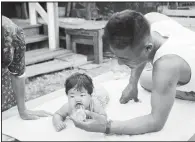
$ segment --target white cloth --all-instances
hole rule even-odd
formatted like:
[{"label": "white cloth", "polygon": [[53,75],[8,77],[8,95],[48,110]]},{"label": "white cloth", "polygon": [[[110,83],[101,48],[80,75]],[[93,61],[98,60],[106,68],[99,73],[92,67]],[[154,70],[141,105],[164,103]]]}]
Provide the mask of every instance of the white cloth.
[{"label": "white cloth", "polygon": [[[194,110],[195,106],[195,102],[185,101],[176,99],[168,119],[164,128],[159,132],[140,135],[131,136],[125,135],[111,135],[107,136],[103,134],[99,133],[87,132],[80,129],[76,128],[70,120],[67,120],[67,128],[57,133],[52,125],[52,117],[42,118],[38,120],[31,120],[25,121],[20,119],[18,115],[5,120],[2,123],[2,133],[13,137],[21,141],[73,141],[135,141],[162,141],[166,140],[175,141],[187,141],[195,132],[195,115]],[[129,77],[124,78],[126,79],[113,80],[102,83],[102,86],[108,91],[110,98],[109,105],[105,108],[109,118],[113,120],[125,120],[133,118],[150,113],[151,109],[150,100],[151,94],[143,89],[139,85],[139,96],[141,103],[130,102],[127,104],[120,104],[119,99],[123,90],[129,81]],[[63,104],[67,101],[67,98],[64,94],[64,89],[54,92],[56,95],[62,92],[62,96],[46,102],[35,109],[42,109],[50,112],[54,112]]]},{"label": "white cloth", "polygon": [[[195,91],[195,46],[195,32],[192,31],[182,26],[175,21],[173,20],[164,20],[162,21],[153,23],[151,26],[151,31],[155,31],[162,35],[163,36],[169,37],[165,43],[158,49],[155,55],[153,62],[157,61],[157,60],[163,56],[170,54],[174,54],[179,56],[186,61],[189,65],[191,69],[191,78],[189,82],[187,84],[180,86],[177,87],[177,90],[188,92],[193,91]],[[169,64],[175,64],[173,63],[175,62],[171,63]]]}]

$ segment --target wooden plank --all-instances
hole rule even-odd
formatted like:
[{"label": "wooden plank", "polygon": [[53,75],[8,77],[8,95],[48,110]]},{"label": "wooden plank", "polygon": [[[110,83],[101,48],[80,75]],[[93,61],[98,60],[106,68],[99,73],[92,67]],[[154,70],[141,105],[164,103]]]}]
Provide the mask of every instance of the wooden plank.
[{"label": "wooden plank", "polygon": [[80,36],[81,37],[73,36],[72,37],[72,42],[75,42],[80,44],[93,45],[94,44],[93,39],[93,38],[90,39],[89,37],[87,40],[87,38]]},{"label": "wooden plank", "polygon": [[58,60],[54,60],[52,61],[46,62],[34,65],[28,66],[27,65],[26,72],[26,76],[28,77],[32,77],[38,75],[44,74],[56,71],[63,70],[63,69],[71,67],[73,65],[69,62],[67,62]]},{"label": "wooden plank", "polygon": [[76,48],[77,44],[77,43],[73,41],[72,44],[72,49],[73,53],[77,53],[77,46]]},{"label": "wooden plank", "polygon": [[86,8],[87,16],[87,20],[91,20],[91,4],[92,3],[88,2]]},{"label": "wooden plank", "polygon": [[39,54],[35,56],[30,56],[28,59],[28,55],[25,59],[26,65],[34,64],[40,62],[49,60],[53,59],[57,56],[65,54],[69,51],[66,50],[56,50],[56,51],[44,53],[45,54]]},{"label": "wooden plank", "polygon": [[30,24],[32,25],[37,24],[37,14],[35,8],[35,3],[33,3],[29,2],[29,12]]},{"label": "wooden plank", "polygon": [[48,36],[46,35],[36,35],[34,36],[30,36],[25,38],[25,40],[26,44],[38,42],[48,40]]},{"label": "wooden plank", "polygon": [[57,59],[47,62],[42,63],[29,66],[27,66],[26,71],[26,76],[28,77],[32,77],[38,75],[44,74],[57,71],[62,70],[66,68],[72,67],[76,67],[80,65],[86,64],[87,62],[87,57],[84,55],[76,54],[72,54],[74,55],[66,56],[65,58]]},{"label": "wooden plank", "polygon": [[92,69],[102,67],[98,64],[96,64],[90,63],[92,64],[87,64],[79,67],[79,69],[87,70],[91,70]]},{"label": "wooden plank", "polygon": [[67,62],[71,63],[73,67],[76,67],[87,63],[87,56],[80,54],[71,54],[73,55],[69,55],[59,58],[58,60],[66,61]]},{"label": "wooden plank", "polygon": [[42,49],[38,49],[27,51],[26,50],[25,56],[28,57],[35,56],[35,55],[40,53],[41,54],[48,52],[49,52],[49,49],[47,48],[40,48]]},{"label": "wooden plank", "polygon": [[48,16],[46,12],[38,2],[33,3],[35,4],[35,8],[36,10],[45,22],[48,23]]},{"label": "wooden plank", "polygon": [[75,35],[88,36],[96,36],[97,35],[97,31],[96,33],[97,30],[93,30],[79,29],[67,29],[64,31],[68,34]]},{"label": "wooden plank", "polygon": [[22,5],[23,12],[24,14],[23,15],[25,19],[26,19],[30,18],[28,17],[27,6],[27,2],[23,2]]},{"label": "wooden plank", "polygon": [[49,48],[50,50],[54,50],[59,47],[59,28],[58,13],[58,3],[56,2],[47,2],[47,11],[49,16],[48,21],[49,19],[48,24],[48,28],[49,44]]},{"label": "wooden plank", "polygon": [[23,28],[24,32],[24,33],[26,37],[39,35],[40,31],[39,27],[40,29],[40,26],[35,26],[33,27]]},{"label": "wooden plank", "polygon": [[53,58],[56,59],[63,60],[65,57],[70,56],[76,53],[71,52],[67,52],[67,53],[60,55],[59,55]]},{"label": "wooden plank", "polygon": [[99,30],[98,32],[98,36],[95,36],[94,39],[94,51],[95,63],[99,64],[103,62],[103,41],[102,40],[103,30]]},{"label": "wooden plank", "polygon": [[71,50],[72,49],[71,45],[72,47],[71,42],[71,36],[68,34],[66,34],[66,49]]},{"label": "wooden plank", "polygon": [[26,29],[35,28],[39,28],[43,25],[41,24],[30,25],[26,25],[22,26],[23,25],[20,26],[20,23],[18,23],[20,27],[25,30]]},{"label": "wooden plank", "polygon": [[180,10],[176,9],[178,10],[163,9],[162,13],[169,16],[184,16],[188,17],[191,16],[195,16],[195,10],[194,9],[188,10]]},{"label": "wooden plank", "polygon": [[66,40],[66,37],[64,36],[59,36],[60,40]]},{"label": "wooden plank", "polygon": [[42,49],[37,49],[25,52],[27,53],[25,54],[27,58],[30,58],[45,54],[50,53],[51,53],[61,50],[63,52],[62,50],[64,50],[68,53],[72,52],[69,50],[67,50],[63,48],[59,48],[54,51],[49,50],[49,48],[40,48]]},{"label": "wooden plank", "polygon": [[67,9],[67,15],[65,16],[69,17],[70,16],[71,6],[71,2],[68,2]]}]

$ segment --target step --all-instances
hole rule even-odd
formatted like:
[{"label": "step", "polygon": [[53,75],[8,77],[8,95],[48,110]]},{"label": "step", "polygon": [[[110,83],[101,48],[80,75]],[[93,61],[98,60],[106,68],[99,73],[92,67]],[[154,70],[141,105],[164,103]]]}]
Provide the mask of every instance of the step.
[{"label": "step", "polygon": [[[76,55],[77,57],[76,61],[75,58],[75,54],[74,56],[67,58],[66,62],[65,60],[63,60],[55,59],[51,61],[41,63],[33,65],[27,66],[26,69],[26,76],[29,77],[33,77],[35,76],[49,73],[62,70],[67,69],[65,68],[77,67],[79,66],[87,63],[86,56],[82,55]],[[79,57],[81,58],[78,58]]]},{"label": "step", "polygon": [[55,57],[55,59],[67,62],[70,62],[73,66],[82,65],[83,63],[87,63],[87,56],[86,55],[71,53],[73,54],[67,54],[59,57]]},{"label": "step", "polygon": [[48,40],[48,36],[46,35],[36,35],[34,36],[30,36],[25,38],[26,44],[34,43]]},{"label": "step", "polygon": [[40,34],[40,29],[42,26],[42,24],[38,24],[34,25],[31,25],[23,27],[24,33],[26,37],[38,35]]},{"label": "step", "polygon": [[31,25],[29,19],[22,19],[12,18],[11,20],[17,25],[23,29],[24,31],[24,33],[26,37],[36,35],[40,33],[40,27],[44,24],[38,24],[40,23]]},{"label": "step", "polygon": [[58,56],[60,55],[67,54],[71,52],[70,50],[65,50],[67,49],[60,48],[54,51],[48,49],[50,48],[45,49],[47,48],[45,48],[41,49],[38,49],[30,51],[27,51],[26,54],[25,59],[26,65],[34,64],[37,63],[53,59]]}]

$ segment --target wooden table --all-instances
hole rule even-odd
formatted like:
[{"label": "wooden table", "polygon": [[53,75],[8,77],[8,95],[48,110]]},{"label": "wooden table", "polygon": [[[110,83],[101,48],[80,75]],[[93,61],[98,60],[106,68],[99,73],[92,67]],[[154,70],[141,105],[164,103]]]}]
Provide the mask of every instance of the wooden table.
[{"label": "wooden table", "polygon": [[87,20],[76,18],[63,18],[61,19],[59,24],[61,28],[62,27],[65,28],[66,38],[66,48],[71,50],[76,53],[77,52],[76,48],[76,44],[80,44],[93,45],[94,51],[95,63],[100,64],[98,63],[102,63],[103,59],[103,45],[102,38],[104,30],[105,24],[106,26],[107,21],[97,21]]}]

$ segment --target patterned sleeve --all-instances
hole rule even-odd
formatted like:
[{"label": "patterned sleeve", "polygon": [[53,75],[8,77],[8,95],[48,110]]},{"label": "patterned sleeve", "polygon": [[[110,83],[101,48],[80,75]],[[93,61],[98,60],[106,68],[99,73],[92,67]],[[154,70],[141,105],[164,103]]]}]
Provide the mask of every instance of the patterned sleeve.
[{"label": "patterned sleeve", "polygon": [[13,40],[12,44],[14,48],[14,54],[12,63],[10,64],[8,68],[10,72],[14,75],[19,76],[23,74],[24,74],[25,70],[25,56],[26,46],[25,42],[24,33],[22,29],[18,27],[16,27],[16,30],[14,35],[13,36]]}]

